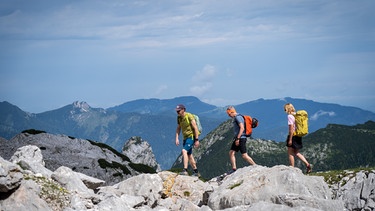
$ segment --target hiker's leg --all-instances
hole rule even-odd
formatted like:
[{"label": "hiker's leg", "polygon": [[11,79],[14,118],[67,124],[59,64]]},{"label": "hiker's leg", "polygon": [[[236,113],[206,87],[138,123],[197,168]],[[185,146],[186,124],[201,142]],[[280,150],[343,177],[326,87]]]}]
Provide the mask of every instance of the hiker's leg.
[{"label": "hiker's leg", "polygon": [[295,153],[298,158],[307,166],[309,165],[309,163],[306,159],[299,151],[300,150],[295,150]]},{"label": "hiker's leg", "polygon": [[295,155],[294,150],[292,147],[288,147],[288,157],[290,166],[294,167],[294,153]]},{"label": "hiker's leg", "polygon": [[247,138],[241,138],[240,140],[239,147],[240,153],[241,151],[242,158],[250,164],[253,165],[255,165],[255,163],[251,157],[247,154],[246,144],[247,140]]},{"label": "hiker's leg", "polygon": [[184,149],[182,149],[183,163],[184,169],[187,169],[188,167],[188,158],[187,151]]},{"label": "hiker's leg", "polygon": [[236,169],[236,165],[235,152],[234,150],[230,150],[229,153],[230,160],[232,167],[232,169]]},{"label": "hiker's leg", "polygon": [[193,155],[192,154],[188,155],[188,156],[190,163],[191,166],[193,170],[196,169],[197,169],[196,161],[195,160]]},{"label": "hiker's leg", "polygon": [[182,151],[183,159],[183,164],[185,169],[189,168],[188,167],[188,163],[190,159],[189,156],[189,154],[192,154],[192,150],[193,142],[195,142],[191,139],[193,138],[186,138],[188,139],[184,140],[184,143]]},{"label": "hiker's leg", "polygon": [[250,164],[252,165],[256,165],[256,164],[253,160],[247,153],[243,153],[242,156],[242,158]]}]

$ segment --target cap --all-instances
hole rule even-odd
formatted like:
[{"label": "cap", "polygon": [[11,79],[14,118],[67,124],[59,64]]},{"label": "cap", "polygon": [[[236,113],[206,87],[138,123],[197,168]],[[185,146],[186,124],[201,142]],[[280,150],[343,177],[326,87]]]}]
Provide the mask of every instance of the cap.
[{"label": "cap", "polygon": [[178,106],[177,104],[176,111],[178,111],[184,109],[186,109],[184,105],[183,104],[179,104]]}]

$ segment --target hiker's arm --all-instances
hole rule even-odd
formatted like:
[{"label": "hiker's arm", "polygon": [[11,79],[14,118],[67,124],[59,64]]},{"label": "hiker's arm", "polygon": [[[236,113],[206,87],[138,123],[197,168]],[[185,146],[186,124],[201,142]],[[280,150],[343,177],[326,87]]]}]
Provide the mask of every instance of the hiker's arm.
[{"label": "hiker's arm", "polygon": [[181,126],[179,124],[176,129],[175,142],[178,147],[179,144],[179,134],[181,130]]},{"label": "hiker's arm", "polygon": [[241,137],[244,131],[244,124],[240,122],[239,121],[238,127],[239,125],[239,133],[236,135],[235,140],[235,145],[238,146],[239,146],[240,140]]},{"label": "hiker's arm", "polygon": [[193,120],[192,119],[191,124],[193,128],[194,134],[194,138],[195,140],[199,138],[199,131],[195,120]]},{"label": "hiker's arm", "polygon": [[289,129],[289,135],[288,146],[291,146],[292,144],[292,139],[294,132],[294,127],[291,123],[291,125],[288,125]]},{"label": "hiker's arm", "polygon": [[194,146],[197,147],[199,146],[199,131],[195,120],[192,120],[191,123],[194,133]]},{"label": "hiker's arm", "polygon": [[242,135],[244,131],[244,123],[240,122],[239,122],[238,126],[239,124],[239,133],[238,133],[236,138],[241,138]]}]

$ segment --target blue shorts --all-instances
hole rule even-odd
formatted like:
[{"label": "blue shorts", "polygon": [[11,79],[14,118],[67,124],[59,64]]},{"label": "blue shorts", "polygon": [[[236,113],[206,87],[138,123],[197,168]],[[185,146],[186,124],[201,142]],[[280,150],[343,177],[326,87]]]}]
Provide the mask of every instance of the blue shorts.
[{"label": "blue shorts", "polygon": [[194,145],[194,141],[192,137],[190,137],[184,140],[183,141],[183,149],[186,150],[188,155],[192,154],[192,149]]}]

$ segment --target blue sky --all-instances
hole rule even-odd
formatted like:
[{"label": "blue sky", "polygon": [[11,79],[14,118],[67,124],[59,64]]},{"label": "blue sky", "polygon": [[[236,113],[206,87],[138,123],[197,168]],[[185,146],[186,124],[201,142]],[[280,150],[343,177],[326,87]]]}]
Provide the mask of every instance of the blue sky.
[{"label": "blue sky", "polygon": [[262,98],[271,99],[288,97],[303,98],[319,102],[332,103],[357,107],[375,112],[375,0],[350,1],[346,0],[298,0],[262,1],[248,0],[216,1],[210,0],[182,1],[86,0],[35,0],[31,1],[1,0],[0,5],[0,101],[7,101],[28,112],[38,113],[59,108],[77,101],[85,101],[92,107],[107,108],[133,100],[147,98],[169,99],[181,96],[195,96],[205,102],[218,106],[234,105]]}]

